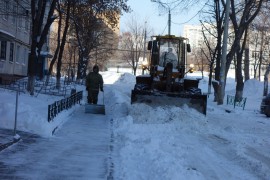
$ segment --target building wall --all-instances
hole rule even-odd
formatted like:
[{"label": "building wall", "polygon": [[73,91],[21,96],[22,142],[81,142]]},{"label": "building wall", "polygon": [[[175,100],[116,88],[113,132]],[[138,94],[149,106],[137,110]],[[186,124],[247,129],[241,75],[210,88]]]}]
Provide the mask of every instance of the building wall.
[{"label": "building wall", "polygon": [[[184,25],[183,33],[183,37],[185,37],[189,39],[190,46],[196,48],[201,47],[204,41],[204,39],[202,31],[202,26],[200,25]],[[213,39],[213,37],[209,32],[205,31],[205,36],[209,39]],[[210,28],[210,25],[205,24],[205,26]],[[214,29],[213,30],[212,28],[211,33],[213,33]]]},{"label": "building wall", "polygon": [[30,4],[30,0],[19,1],[11,0],[0,0],[0,76],[27,76],[28,64],[28,57],[30,45]]},{"label": "building wall", "polygon": [[[192,48],[201,48],[202,46],[203,40],[204,42],[202,31],[202,26],[200,25],[185,25],[183,31],[183,36],[189,39],[189,43],[190,43]],[[249,49],[249,53],[250,71],[250,75],[253,76],[254,74],[254,66],[255,62],[258,63],[260,46],[260,36],[256,39],[258,39],[257,45],[254,38],[256,35],[254,34],[259,32],[249,31],[249,44],[248,42]],[[269,62],[270,53],[270,49],[269,46],[264,46],[262,55],[263,63],[261,68],[262,70],[262,74],[264,74]],[[210,34],[206,34],[207,39],[212,38],[212,41],[215,45],[215,41],[214,38]],[[228,41],[228,51],[230,48],[231,42],[233,38],[229,38]],[[269,33],[267,32],[264,39],[266,42],[263,43],[270,42],[266,39],[269,37]],[[234,33],[230,33],[230,31],[233,31],[232,27],[229,29],[229,34],[233,34]],[[230,67],[232,69],[234,69],[234,64],[232,63]],[[212,33],[214,32],[214,29],[211,29]]]}]

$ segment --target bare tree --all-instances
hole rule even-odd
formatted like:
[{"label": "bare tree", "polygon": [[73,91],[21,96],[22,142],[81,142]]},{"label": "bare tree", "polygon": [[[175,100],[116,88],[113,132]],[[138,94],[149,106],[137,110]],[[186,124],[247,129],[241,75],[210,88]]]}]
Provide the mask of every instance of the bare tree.
[{"label": "bare tree", "polygon": [[[210,28],[204,24],[202,24],[203,26],[202,31],[204,39],[204,45],[202,45],[201,50],[201,51],[203,55],[207,61],[209,66],[209,75],[208,90],[208,94],[212,93],[211,92],[212,77],[214,69],[214,65],[216,61],[218,53],[219,48],[218,47],[216,44],[217,44],[217,35],[212,32],[212,30],[216,30],[214,27],[213,29],[211,24],[210,27]],[[206,33],[212,36],[210,36],[210,37],[206,35]],[[216,97],[216,91],[215,93],[215,99]],[[216,38],[211,38],[211,37],[215,37]],[[218,74],[215,75],[218,76]],[[213,100],[216,101],[216,99]]]},{"label": "bare tree", "polygon": [[[29,60],[28,69],[28,86],[27,88],[31,95],[35,95],[34,94],[35,72],[36,62],[41,56],[41,51],[42,47],[44,44],[51,25],[56,18],[53,14],[55,9],[57,0],[53,0],[49,1],[45,0],[31,0],[31,15],[32,19],[31,40],[31,44]],[[48,13],[46,13],[47,11],[48,9]]]},{"label": "bare tree", "polygon": [[122,58],[126,60],[127,62],[131,67],[133,71],[133,74],[136,75],[136,71],[137,71],[139,59],[143,57],[145,38],[144,40],[145,33],[145,29],[144,24],[139,22],[136,18],[135,16],[136,15],[132,16],[129,22],[129,24],[127,24],[127,32],[123,32],[120,39],[120,43],[121,49],[124,49],[128,51],[123,51],[122,56]]},{"label": "bare tree", "polygon": [[[78,42],[79,51],[79,55],[77,71],[77,81],[85,77],[87,69],[91,57],[91,52],[95,50],[101,42],[102,37],[104,32],[104,22],[108,26],[112,28],[112,29],[117,27],[119,20],[119,16],[121,13],[121,11],[129,11],[129,7],[126,5],[126,1],[119,0],[113,1],[92,1],[88,0],[83,3],[77,2],[75,6],[73,6],[72,16],[73,16],[73,31]],[[97,60],[97,58],[93,58],[93,60]]]},{"label": "bare tree", "polygon": [[98,23],[97,13],[98,10],[93,9],[94,4],[93,3],[89,4],[82,4],[78,2],[73,7],[72,15],[73,17],[73,21],[72,28],[74,32],[76,38],[78,42],[79,52],[79,57],[77,71],[77,79],[81,79],[86,76],[86,71],[91,50],[95,47],[97,43],[96,38],[96,33],[99,29],[100,27]]},{"label": "bare tree", "polygon": [[106,64],[111,57],[112,59],[115,54],[115,49],[117,49],[118,45],[118,34],[112,29],[106,26],[106,24],[103,24],[102,31],[100,31],[98,37],[96,46],[90,54],[91,59],[94,59],[94,61],[90,61],[90,65],[92,68],[94,64],[98,64],[101,70],[106,70]]},{"label": "bare tree", "polygon": [[[62,38],[59,50],[57,65],[57,72],[56,77],[57,81],[56,84],[56,88],[60,88],[61,69],[62,63],[62,59],[65,46],[67,37],[68,29],[69,29],[70,17],[71,4],[71,0],[68,0],[65,2],[66,12],[64,27]],[[59,11],[61,14],[61,9]]]},{"label": "bare tree", "polygon": [[[214,101],[217,101],[218,97],[218,89],[219,91],[218,85],[219,87],[218,81],[220,80],[221,56],[221,51],[222,37],[224,26],[224,18],[225,12],[220,0],[216,0],[209,2],[207,5],[206,11],[203,11],[205,21],[201,21],[202,27],[202,31],[204,39],[203,43],[204,43],[203,53],[208,60],[209,64],[209,78],[208,91],[210,94],[211,90],[211,82],[213,84],[214,90],[214,94],[215,96]],[[215,72],[215,81],[212,82],[212,76],[213,72]]]},{"label": "bare tree", "polygon": [[250,65],[250,59],[249,55],[250,51],[249,46],[250,48],[250,38],[249,33],[250,29],[248,28],[245,32],[245,36],[243,37],[246,37],[246,43],[244,45],[246,46],[243,48],[244,54],[244,66],[243,71],[244,69],[244,75],[245,81],[249,80],[250,78],[250,70],[249,72],[250,68],[249,69]]},{"label": "bare tree", "polygon": [[[156,4],[158,8],[160,16],[162,14],[168,14],[168,25],[167,23],[168,31],[168,35],[171,35],[171,26],[172,22],[171,17],[172,14],[182,13],[187,10],[193,8],[191,7],[195,5],[198,6],[200,2],[205,2],[201,0],[165,0],[152,0],[150,1],[156,3]],[[199,13],[198,11],[197,15]],[[178,23],[173,23],[176,24]],[[205,0],[206,1],[208,0]]]},{"label": "bare tree", "polygon": [[[160,0],[150,0],[153,2],[158,3],[160,10],[162,10],[162,9],[166,11],[167,11],[169,7],[171,10],[174,9],[174,11],[178,12],[182,12],[183,11],[191,8],[195,5],[199,5],[197,4],[203,1],[201,0],[165,0],[167,1],[163,0],[164,1]],[[207,2],[207,0],[204,1]]]},{"label": "bare tree", "polygon": [[[243,50],[245,47],[246,36],[244,37],[243,36],[247,29],[248,29],[249,25],[259,13],[263,2],[265,1],[263,0],[250,0],[244,1],[238,2],[240,1],[231,0],[230,3],[231,7],[230,14],[230,19],[232,24],[234,35],[234,39],[232,45],[226,58],[226,62],[225,77],[226,77],[235,54],[236,54],[236,78],[237,82],[236,89],[236,99],[241,99],[242,97],[244,85],[242,71],[242,64]],[[223,98],[224,98],[220,93],[222,92],[219,92],[218,98],[218,104],[223,104]],[[223,5],[225,8],[225,2],[226,1],[222,0]],[[242,42],[242,38],[245,38],[243,40]]]},{"label": "bare tree", "polygon": [[48,82],[50,77],[55,63],[57,62],[56,77],[57,81],[56,82],[56,88],[60,88],[60,83],[62,63],[63,54],[66,42],[68,29],[69,29],[70,17],[70,11],[72,0],[67,0],[60,2],[62,3],[57,2],[56,10],[58,17],[58,21],[55,22],[59,25],[57,27],[57,31],[56,35],[52,30],[51,35],[51,37],[56,39],[57,40],[52,39],[52,42],[49,44],[51,45],[53,50],[54,50],[54,54],[52,59],[50,62],[49,69],[46,80],[46,85]]},{"label": "bare tree", "polygon": [[198,48],[191,48],[193,49],[191,53],[193,54],[191,55],[193,59],[189,62],[192,62],[193,63],[196,70],[201,72],[202,78],[204,78],[204,73],[206,69],[206,67],[205,67],[208,63],[207,57],[205,53],[205,49],[203,48],[206,48],[202,46]]},{"label": "bare tree", "polygon": [[270,49],[269,44],[270,46],[270,38],[268,38],[269,34],[270,21],[269,20],[269,7],[264,7],[259,15],[255,19],[252,23],[250,27],[250,39],[251,43],[250,44],[253,48],[252,55],[253,61],[252,61],[254,73],[254,78],[259,79],[260,81],[262,66],[264,65],[268,65],[269,55]]},{"label": "bare tree", "polygon": [[260,58],[261,60],[260,56],[261,52],[260,54],[260,49],[262,49],[261,44],[261,39],[263,42],[264,33],[259,31],[256,27],[256,31],[252,30],[250,34],[251,35],[250,40],[251,40],[251,44],[253,47],[252,55],[251,56],[253,60],[252,63],[253,65],[254,79],[259,79],[258,74],[257,74],[259,70]]}]

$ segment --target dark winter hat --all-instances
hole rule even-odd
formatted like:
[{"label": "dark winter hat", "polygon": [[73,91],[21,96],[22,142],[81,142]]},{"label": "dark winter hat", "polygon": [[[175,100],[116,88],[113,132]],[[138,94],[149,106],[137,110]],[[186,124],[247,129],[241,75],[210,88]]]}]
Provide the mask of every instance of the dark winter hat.
[{"label": "dark winter hat", "polygon": [[99,72],[99,67],[96,65],[94,65],[93,70],[95,72]]}]

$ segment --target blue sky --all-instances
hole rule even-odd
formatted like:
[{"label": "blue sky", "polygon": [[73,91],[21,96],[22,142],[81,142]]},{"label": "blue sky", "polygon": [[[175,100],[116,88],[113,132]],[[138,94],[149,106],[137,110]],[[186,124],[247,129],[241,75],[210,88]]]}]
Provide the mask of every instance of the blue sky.
[{"label": "blue sky", "polygon": [[[168,13],[164,13],[160,15],[160,11],[159,11],[157,3],[150,2],[152,1],[150,0],[128,0],[127,4],[130,6],[133,11],[130,15],[130,13],[125,13],[121,16],[120,25],[120,30],[124,32],[127,28],[126,27],[126,23],[130,18],[133,13],[137,17],[139,22],[143,23],[146,21],[148,26],[153,28],[156,35],[159,34],[168,34]],[[186,24],[198,24],[198,20],[199,16],[196,16],[196,17],[192,19],[193,16],[195,16],[202,6],[201,5],[197,7],[193,7],[189,10],[186,10],[180,13],[178,12],[172,11],[171,14],[171,18],[172,22],[171,27],[171,34],[177,35],[181,35],[182,33],[183,25]],[[167,1],[162,1],[165,2]]]}]

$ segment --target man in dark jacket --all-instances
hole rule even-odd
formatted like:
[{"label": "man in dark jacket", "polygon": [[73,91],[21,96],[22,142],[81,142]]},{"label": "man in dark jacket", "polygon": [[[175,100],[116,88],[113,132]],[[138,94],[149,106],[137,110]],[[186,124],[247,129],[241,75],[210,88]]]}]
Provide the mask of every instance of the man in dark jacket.
[{"label": "man in dark jacket", "polygon": [[93,72],[91,72],[87,75],[86,80],[86,88],[88,92],[88,103],[91,104],[97,104],[98,100],[98,96],[99,90],[100,88],[100,91],[103,91],[103,79],[101,75],[99,73],[99,68],[96,64],[93,68]]}]

